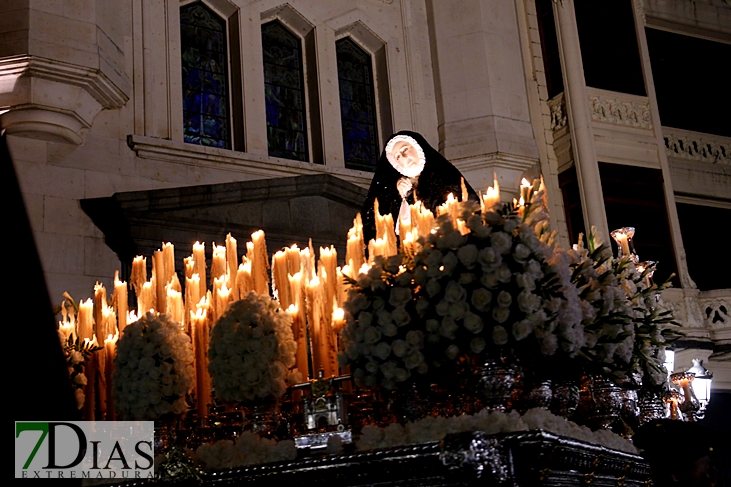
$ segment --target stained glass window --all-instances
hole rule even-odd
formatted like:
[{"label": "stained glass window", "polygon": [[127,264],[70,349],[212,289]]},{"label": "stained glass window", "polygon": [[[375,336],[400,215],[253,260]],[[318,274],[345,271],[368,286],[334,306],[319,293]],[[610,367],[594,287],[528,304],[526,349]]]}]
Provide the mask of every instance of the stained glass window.
[{"label": "stained glass window", "polygon": [[374,170],[378,156],[378,139],[376,127],[376,111],[371,56],[348,38],[343,38],[336,43],[337,61],[345,164],[347,168],[370,171]]},{"label": "stained glass window", "polygon": [[306,121],[302,44],[299,38],[277,21],[272,21],[262,26],[262,37],[268,150],[270,156],[303,161],[308,161],[308,153]]},{"label": "stained glass window", "polygon": [[181,7],[180,15],[181,35],[184,141],[188,143],[229,149],[231,145],[229,108],[228,65],[226,38],[226,22],[200,2]]}]

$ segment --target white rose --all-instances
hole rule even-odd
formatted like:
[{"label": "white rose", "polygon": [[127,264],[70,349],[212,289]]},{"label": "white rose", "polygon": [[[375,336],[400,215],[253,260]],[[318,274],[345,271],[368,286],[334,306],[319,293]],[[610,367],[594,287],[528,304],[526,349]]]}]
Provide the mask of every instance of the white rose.
[{"label": "white rose", "polygon": [[497,307],[493,309],[492,315],[493,319],[499,323],[503,323],[509,319],[510,313],[510,309],[502,307]]},{"label": "white rose", "polygon": [[429,295],[430,296],[434,296],[440,292],[441,290],[441,286],[436,278],[432,278],[427,281],[426,288],[426,290]]},{"label": "white rose", "polygon": [[497,298],[497,302],[498,306],[507,308],[508,307],[512,304],[512,296],[506,291],[500,291],[498,294]]},{"label": "white rose", "polygon": [[394,309],[392,313],[393,322],[399,327],[407,325],[411,322],[411,318],[410,314],[406,311],[405,307],[401,306]]},{"label": "white rose", "polygon": [[386,325],[381,327],[380,328],[380,329],[384,336],[391,337],[396,336],[398,332],[398,330],[397,326],[393,323],[390,323]]},{"label": "white rose", "polygon": [[471,340],[470,345],[470,349],[475,353],[481,353],[486,347],[486,342],[484,338],[480,337],[476,337]]},{"label": "white rose", "polygon": [[410,344],[415,346],[419,348],[423,346],[424,334],[421,330],[410,330],[406,335],[406,341]]},{"label": "white rose", "polygon": [[392,306],[396,307],[404,305],[410,301],[412,296],[411,289],[403,287],[393,287],[390,292],[389,303]]},{"label": "white rose", "polygon": [[512,278],[512,273],[507,265],[508,264],[503,263],[496,269],[495,274],[497,278],[500,282],[506,283],[510,282],[511,276]]},{"label": "white rose", "polygon": [[488,289],[480,287],[482,288],[475,289],[472,293],[471,300],[472,305],[478,310],[483,312],[487,310],[492,299],[492,293]]},{"label": "white rose", "polygon": [[444,242],[447,248],[455,249],[461,246],[466,241],[467,237],[462,235],[458,230],[454,230],[448,234],[444,237]]},{"label": "white rose", "polygon": [[506,330],[503,326],[497,325],[493,328],[492,335],[492,339],[495,345],[501,346],[506,344],[508,340],[508,335]]},{"label": "white rose", "polygon": [[529,336],[533,332],[534,324],[529,320],[521,320],[521,321],[514,323],[512,327],[512,332],[514,337],[516,341],[520,341]]},{"label": "white rose", "polygon": [[521,263],[525,262],[530,255],[531,251],[527,246],[519,242],[515,247],[513,254],[516,261]]},{"label": "white rose", "polygon": [[464,319],[463,324],[466,329],[474,334],[478,334],[483,330],[484,326],[482,318],[478,315],[473,313],[467,313]]},{"label": "white rose", "polygon": [[406,353],[408,349],[408,343],[404,340],[398,339],[394,340],[391,346],[394,355],[398,357],[403,357]]},{"label": "white rose", "polygon": [[472,244],[468,244],[460,248],[457,252],[457,256],[462,264],[469,269],[473,268],[477,260],[478,251],[476,245]]},{"label": "white rose", "polygon": [[391,353],[391,346],[384,342],[380,342],[375,346],[373,354],[382,360],[386,360]]},{"label": "white rose", "polygon": [[450,275],[458,263],[458,259],[454,252],[449,251],[444,257],[442,261],[444,268],[443,274]]},{"label": "white rose", "polygon": [[456,359],[459,354],[460,351],[458,346],[454,344],[451,344],[445,351],[446,356],[451,360],[452,360]]},{"label": "white rose", "polygon": [[490,237],[491,247],[497,252],[501,254],[505,254],[509,253],[512,245],[512,239],[510,235],[504,232],[493,232]]},{"label": "white rose", "polygon": [[526,313],[532,313],[536,311],[540,308],[541,304],[541,297],[528,291],[525,290],[518,294],[518,299],[517,299],[520,310]]},{"label": "white rose", "polygon": [[454,281],[450,281],[446,286],[445,295],[446,300],[452,303],[460,301],[465,301],[467,292],[464,287],[459,284],[459,283]]},{"label": "white rose", "polygon": [[491,247],[487,247],[482,249],[478,252],[478,262],[481,264],[483,271],[493,270],[497,268],[502,262],[502,257],[499,252],[495,249]]},{"label": "white rose", "polygon": [[374,344],[378,342],[381,338],[381,333],[376,327],[370,326],[364,330],[364,339],[363,341],[367,344]]},{"label": "white rose", "polygon": [[454,339],[454,334],[458,330],[458,326],[454,320],[447,317],[442,320],[439,330],[440,335],[450,339]]}]

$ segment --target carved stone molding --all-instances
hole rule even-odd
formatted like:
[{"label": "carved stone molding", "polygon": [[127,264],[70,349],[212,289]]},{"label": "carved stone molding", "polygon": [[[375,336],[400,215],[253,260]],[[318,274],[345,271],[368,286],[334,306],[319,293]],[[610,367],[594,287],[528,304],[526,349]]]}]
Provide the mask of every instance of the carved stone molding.
[{"label": "carved stone molding", "polygon": [[63,140],[78,144],[82,142],[80,131],[91,126],[94,117],[103,109],[119,109],[125,105],[129,97],[100,70],[36,56],[22,55],[0,59],[0,106],[4,111],[0,117],[0,124],[8,133],[25,135],[46,140]]},{"label": "carved stone molding", "polygon": [[663,135],[667,156],[672,157],[707,162],[717,164],[731,164],[731,138],[724,137],[708,134],[693,132],[672,128],[663,127]]},{"label": "carved stone molding", "polygon": [[550,127],[553,132],[558,131],[567,125],[568,121],[565,101],[563,92],[548,100],[548,104],[550,111],[550,115],[551,123]]},{"label": "carved stone molding", "polygon": [[731,289],[700,292],[698,302],[703,316],[705,325],[710,331],[712,339],[719,344],[725,344],[731,342]]},{"label": "carved stone molding", "polygon": [[597,121],[646,129],[653,129],[649,101],[646,97],[642,97],[627,95],[623,96],[617,93],[607,94],[598,92],[598,90],[589,90],[589,103],[592,119]]}]

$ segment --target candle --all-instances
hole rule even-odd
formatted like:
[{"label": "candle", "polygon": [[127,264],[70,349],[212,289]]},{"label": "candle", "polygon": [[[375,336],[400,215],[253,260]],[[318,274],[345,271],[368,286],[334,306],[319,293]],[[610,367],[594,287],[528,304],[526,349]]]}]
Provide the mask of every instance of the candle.
[{"label": "candle", "polygon": [[287,270],[289,275],[293,275],[300,271],[301,266],[301,262],[300,251],[297,245],[293,244],[290,248],[285,249],[286,256],[287,262]]},{"label": "candle", "polygon": [[128,324],[131,324],[137,321],[139,318],[137,314],[134,310],[132,310],[127,312],[127,318],[126,320]]},{"label": "candle", "polygon": [[264,232],[261,229],[251,234],[252,241],[247,243],[247,257],[251,263],[251,268],[254,285],[254,289],[258,294],[269,295],[269,278],[268,273],[269,265]]},{"label": "candle", "polygon": [[288,277],[288,261],[286,251],[277,251],[272,258],[272,286],[274,297],[279,300],[281,309],[287,309],[292,303],[290,293]]},{"label": "candle", "polygon": [[118,329],[121,334],[128,323],[127,320],[128,300],[127,283],[119,280],[119,271],[115,269],[113,302],[118,320]]},{"label": "candle", "polygon": [[221,283],[220,287],[215,287],[214,290],[213,317],[213,322],[216,323],[221,317],[225,312],[228,307],[230,300],[230,290],[226,287],[225,280]]},{"label": "candle", "polygon": [[365,243],[363,239],[363,227],[360,213],[358,213],[353,223],[353,227],[349,230],[346,251],[346,263],[352,263],[350,268],[358,269],[365,261],[364,248],[365,250]]},{"label": "candle", "polygon": [[98,336],[106,336],[108,333],[106,329],[106,321],[103,317],[103,313],[107,306],[106,299],[106,290],[104,286],[97,281],[94,287],[93,315],[94,323],[94,332]]},{"label": "candle", "polygon": [[237,240],[228,233],[226,237],[226,244],[227,272],[228,280],[227,287],[232,290],[236,290],[236,284],[238,265],[237,244]]},{"label": "candle", "polygon": [[183,261],[184,261],[185,275],[186,279],[189,278],[194,274],[195,270],[195,259],[193,255],[192,254],[189,256],[184,258]]},{"label": "candle", "polygon": [[113,362],[116,355],[116,345],[119,335],[118,333],[113,335],[109,334],[104,343],[105,366],[104,366],[106,382],[106,421],[114,421],[116,418],[116,414],[114,409],[113,388],[113,384],[112,377],[114,369],[114,365]]},{"label": "candle", "polygon": [[338,279],[337,266],[337,252],[333,246],[329,248],[320,247],[320,257],[319,268],[322,269],[323,291],[324,297],[323,302],[326,310],[332,308],[333,304],[337,299],[337,283]]},{"label": "candle", "polygon": [[[87,383],[84,387],[84,395],[85,397],[83,409],[83,419],[86,421],[95,421],[96,397],[96,379],[99,366],[98,357],[99,359],[99,353],[93,353],[84,366],[84,373],[87,379]],[[83,338],[85,344],[97,345],[96,335],[91,339],[87,337]],[[88,299],[89,304],[91,307],[91,299]],[[90,306],[89,313],[93,312]]]},{"label": "candle", "polygon": [[142,285],[147,281],[147,277],[146,258],[141,256],[137,256],[133,258],[130,280],[131,285],[137,296],[141,291]]},{"label": "candle", "polygon": [[178,322],[182,330],[186,330],[183,322],[184,310],[184,306],[181,292],[172,288],[169,284],[166,288],[166,305],[167,313],[171,315],[172,320]]},{"label": "candle", "polygon": [[191,310],[190,316],[191,326],[193,333],[193,344],[195,364],[196,394],[196,404],[198,415],[201,419],[208,416],[208,405],[211,401],[211,397],[210,376],[208,370],[209,329],[206,306],[202,305],[194,314]]},{"label": "candle", "polygon": [[143,316],[149,311],[154,311],[153,306],[153,293],[153,285],[151,281],[148,281],[143,284],[141,291],[137,298],[137,308],[138,316]]},{"label": "candle", "polygon": [[153,252],[152,278],[151,280],[154,284],[152,291],[155,297],[153,305],[159,313],[166,313],[166,300],[165,285],[167,284],[165,281],[164,258],[162,251],[158,250]]},{"label": "candle", "polygon": [[239,265],[237,273],[237,299],[243,299],[250,291],[254,291],[254,287],[253,278],[251,274],[251,263],[244,257],[242,257],[243,263]]},{"label": "candle", "polygon": [[319,277],[315,277],[308,283],[306,283],[307,323],[310,334],[312,362],[314,376],[317,377],[320,370],[324,370],[325,365],[321,345],[323,338],[321,326],[322,306],[320,283]]},{"label": "candle", "polygon": [[184,309],[184,316],[186,319],[185,328],[187,333],[191,334],[190,319],[190,313],[195,310],[195,307],[201,299],[199,281],[200,279],[198,275],[194,273],[190,278],[186,278]]},{"label": "candle", "polygon": [[215,279],[223,277],[225,278],[226,274],[227,263],[226,256],[226,248],[223,246],[216,246],[214,242],[212,258],[211,273],[211,284],[213,284]]},{"label": "candle", "polygon": [[295,367],[303,376],[303,378],[307,378],[309,366],[308,365],[307,349],[304,317],[302,309],[296,304],[291,304],[287,309],[288,314],[292,317],[292,328],[295,341],[297,345]]},{"label": "candle", "polygon": [[79,304],[78,319],[78,334],[81,340],[92,338],[94,332],[93,327],[93,302],[90,298],[85,301],[82,300]]},{"label": "candle", "polygon": [[164,273],[164,285],[167,285],[175,274],[175,261],[174,246],[169,242],[165,243],[162,243],[163,265]]},{"label": "candle", "polygon": [[193,255],[195,264],[194,269],[194,273],[198,274],[199,278],[199,296],[205,296],[207,289],[206,270],[205,247],[205,243],[196,242],[193,246]]},{"label": "candle", "polygon": [[496,174],[494,174],[494,185],[487,188],[487,192],[482,198],[481,205],[483,214],[484,213],[491,209],[500,202],[500,187],[497,178]]}]

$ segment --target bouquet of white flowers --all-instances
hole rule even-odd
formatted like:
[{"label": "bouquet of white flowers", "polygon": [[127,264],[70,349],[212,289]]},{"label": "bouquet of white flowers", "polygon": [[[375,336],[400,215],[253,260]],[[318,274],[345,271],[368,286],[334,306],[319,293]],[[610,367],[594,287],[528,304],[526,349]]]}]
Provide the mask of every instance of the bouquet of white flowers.
[{"label": "bouquet of white flowers", "polygon": [[127,326],[117,344],[117,354],[114,360],[115,369],[113,375],[115,406],[117,413],[122,419],[137,420],[155,420],[168,413],[181,414],[187,410],[186,394],[192,390],[194,383],[193,352],[190,339],[181,328],[180,323],[173,321],[168,314],[154,314],[149,312],[137,321]]},{"label": "bouquet of white flowers", "polygon": [[525,194],[526,203],[520,207],[509,204],[499,204],[479,214],[475,203],[461,202],[459,229],[452,216],[445,214],[436,219],[435,227],[429,235],[419,239],[420,249],[412,256],[402,254],[385,260],[377,257],[369,272],[358,277],[346,302],[347,322],[342,333],[345,350],[340,356],[341,363],[350,363],[356,382],[364,385],[391,388],[417,374],[432,372],[466,354],[508,355],[513,359],[534,365],[542,360],[559,360],[572,357],[584,346],[583,313],[576,287],[572,282],[568,259],[565,255],[554,253],[546,227],[542,196],[537,185]]},{"label": "bouquet of white flowers", "polygon": [[586,342],[581,352],[582,357],[588,360],[588,368],[620,379],[638,373],[643,382],[652,385],[661,385],[666,381],[667,373],[663,365],[666,345],[682,336],[671,310],[665,308],[660,297],[661,291],[669,286],[669,279],[660,285],[652,282],[651,278],[657,263],[649,263],[640,270],[628,256],[619,259],[614,258],[608,245],[601,242],[592,227],[585,248],[582,235],[578,243],[567,253],[571,260],[572,280],[580,291],[581,305],[585,310],[583,324],[586,334]]},{"label": "bouquet of white flowers", "polygon": [[286,313],[281,311],[277,302],[268,296],[250,292],[244,299],[232,303],[213,328],[209,348],[209,370],[215,395],[223,401],[239,401],[270,397],[279,398],[285,392],[290,368],[295,364],[296,348],[291,326],[291,317]]}]

